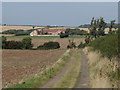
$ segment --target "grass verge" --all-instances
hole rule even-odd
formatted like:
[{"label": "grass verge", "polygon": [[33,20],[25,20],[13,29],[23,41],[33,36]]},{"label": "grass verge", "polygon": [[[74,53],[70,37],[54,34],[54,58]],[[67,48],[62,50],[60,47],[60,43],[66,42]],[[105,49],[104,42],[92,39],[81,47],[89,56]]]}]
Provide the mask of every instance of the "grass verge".
[{"label": "grass verge", "polygon": [[73,64],[63,77],[59,82],[52,87],[53,88],[74,88],[78,77],[80,72],[81,62],[80,61],[80,57],[79,50],[75,50],[74,53],[74,57],[73,55],[74,59],[73,57],[74,61]]},{"label": "grass verge", "polygon": [[[84,49],[84,52],[86,52],[88,58],[89,69],[90,79],[90,88],[118,88],[119,83],[120,79],[119,77],[120,75],[118,71],[116,66],[117,66],[118,63],[116,59],[114,58],[113,57],[112,62],[107,58],[106,57],[102,57],[101,55],[102,54],[96,51],[91,51],[91,49],[87,47]],[[86,51],[85,50],[86,48]]]},{"label": "grass verge", "polygon": [[33,76],[35,77],[28,78],[22,82],[22,83],[11,86],[9,86],[9,87],[4,90],[6,90],[10,88],[38,88],[42,86],[43,84],[44,86],[44,82],[45,83],[57,74],[69,60],[71,53],[70,49],[69,51],[68,49],[65,54],[64,52],[64,54],[55,64],[50,67],[46,68],[43,72],[39,73],[38,76]]}]

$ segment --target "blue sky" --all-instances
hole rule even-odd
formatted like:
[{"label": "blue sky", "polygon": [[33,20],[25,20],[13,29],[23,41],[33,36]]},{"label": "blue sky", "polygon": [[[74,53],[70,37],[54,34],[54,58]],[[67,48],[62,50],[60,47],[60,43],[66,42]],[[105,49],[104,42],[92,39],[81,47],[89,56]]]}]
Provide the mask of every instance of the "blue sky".
[{"label": "blue sky", "polygon": [[91,18],[94,17],[98,18],[100,17],[104,17],[105,21],[108,22],[111,20],[118,20],[118,3],[116,2],[3,2],[2,5],[2,23],[10,24],[21,25],[31,24],[34,25],[57,25],[74,26],[78,26],[82,24],[86,24],[90,23]]}]

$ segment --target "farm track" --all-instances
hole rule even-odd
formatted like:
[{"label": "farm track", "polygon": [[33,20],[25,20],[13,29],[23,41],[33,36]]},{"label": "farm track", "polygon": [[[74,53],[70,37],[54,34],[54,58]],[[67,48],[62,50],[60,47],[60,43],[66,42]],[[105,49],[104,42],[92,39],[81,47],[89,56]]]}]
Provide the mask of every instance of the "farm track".
[{"label": "farm track", "polygon": [[75,88],[89,88],[89,75],[88,66],[87,59],[83,51],[80,52],[81,56],[82,64],[81,63],[82,67],[81,65],[81,71],[77,82]]},{"label": "farm track", "polygon": [[[80,74],[76,83],[75,88],[89,88],[89,75],[88,66],[87,59],[83,51],[80,51],[81,61],[82,59],[82,63],[81,66],[82,64],[80,71],[81,69]],[[73,54],[70,59],[70,60],[67,64],[62,71],[61,71],[54,77],[52,78],[54,79],[52,79],[43,86],[42,88],[50,88],[60,81],[64,75],[65,75],[68,70],[69,70],[70,66],[72,66],[73,63],[75,59],[75,55]]]},{"label": "farm track", "polygon": [[74,55],[72,55],[70,59],[70,60],[62,70],[54,77],[52,78],[54,79],[52,79],[48,82],[42,87],[40,88],[50,88],[60,81],[62,78],[66,73],[70,67],[70,65],[71,67],[74,61]]}]

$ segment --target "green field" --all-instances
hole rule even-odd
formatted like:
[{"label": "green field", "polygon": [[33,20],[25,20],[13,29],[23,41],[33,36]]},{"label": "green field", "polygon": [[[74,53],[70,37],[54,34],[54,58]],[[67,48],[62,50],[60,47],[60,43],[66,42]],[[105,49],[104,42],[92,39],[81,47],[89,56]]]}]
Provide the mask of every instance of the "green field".
[{"label": "green field", "polygon": [[[61,38],[58,36],[7,36],[5,37],[12,38],[24,38],[28,37],[33,38]],[[83,35],[74,35],[67,37],[68,38],[85,38],[85,36]]]}]

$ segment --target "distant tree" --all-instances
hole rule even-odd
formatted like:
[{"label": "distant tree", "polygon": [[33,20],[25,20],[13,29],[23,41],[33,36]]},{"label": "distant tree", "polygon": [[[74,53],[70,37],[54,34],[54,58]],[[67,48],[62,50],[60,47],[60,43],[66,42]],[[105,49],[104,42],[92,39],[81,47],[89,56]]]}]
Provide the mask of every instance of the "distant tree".
[{"label": "distant tree", "polygon": [[98,38],[100,36],[104,36],[105,32],[104,31],[107,24],[104,20],[105,19],[101,18],[97,20],[97,24],[98,28],[97,26],[98,30],[98,34],[97,32],[98,36],[97,34]]},{"label": "distant tree", "polygon": [[2,35],[2,40],[1,45],[4,50],[6,47],[7,38],[3,36]]},{"label": "distant tree", "polygon": [[33,39],[30,38],[26,38],[22,40],[23,49],[32,49],[33,45],[31,40]]},{"label": "distant tree", "polygon": [[113,32],[112,29],[115,24],[115,20],[113,20],[110,22],[109,33],[110,34],[114,33]]},{"label": "distant tree", "polygon": [[90,31],[90,35],[91,35],[96,38],[100,36],[103,36],[104,35],[104,31],[106,26],[106,24],[103,18],[97,19],[97,20],[93,17],[91,21],[91,24],[89,29]]},{"label": "distant tree", "polygon": [[31,27],[34,29],[35,29],[35,26]]}]

